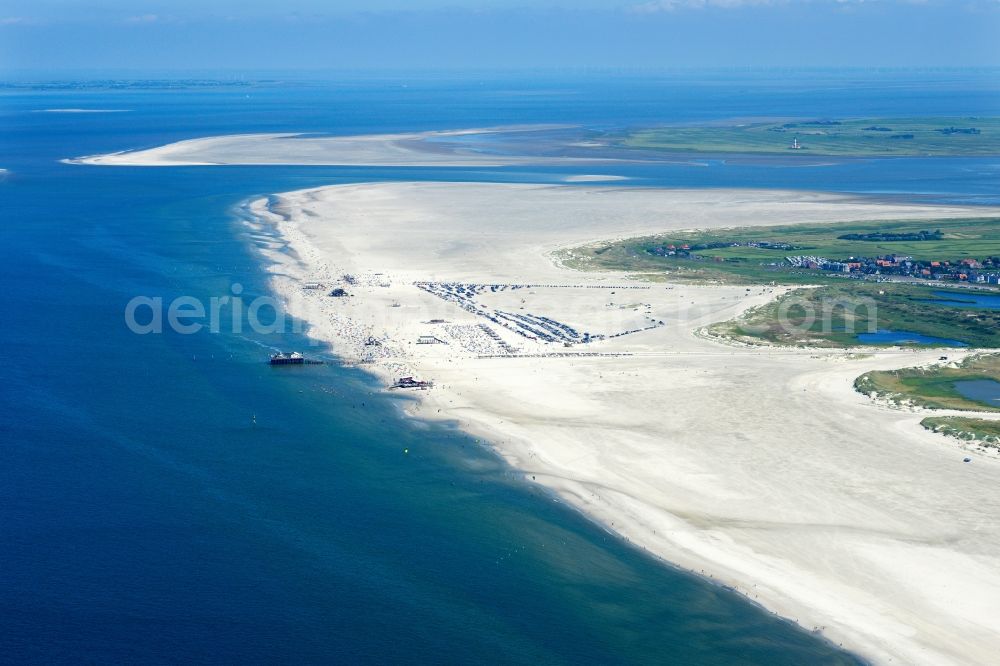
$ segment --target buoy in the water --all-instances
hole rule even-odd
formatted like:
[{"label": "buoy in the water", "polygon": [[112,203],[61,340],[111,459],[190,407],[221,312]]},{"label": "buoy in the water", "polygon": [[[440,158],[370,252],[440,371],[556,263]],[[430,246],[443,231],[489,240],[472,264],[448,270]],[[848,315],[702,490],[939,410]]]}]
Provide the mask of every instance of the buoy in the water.
[{"label": "buoy in the water", "polygon": [[408,448],[405,448],[404,450],[404,454],[408,454],[409,452]]}]

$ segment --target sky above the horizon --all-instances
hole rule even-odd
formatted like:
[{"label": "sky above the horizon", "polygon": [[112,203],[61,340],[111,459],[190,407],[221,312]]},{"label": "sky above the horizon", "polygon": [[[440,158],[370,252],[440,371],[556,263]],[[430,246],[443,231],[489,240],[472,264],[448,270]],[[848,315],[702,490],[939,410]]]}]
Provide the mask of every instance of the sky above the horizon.
[{"label": "sky above the horizon", "polygon": [[279,3],[254,0],[102,0],[82,3],[74,0],[0,0],[0,71],[60,72],[76,70],[222,70],[248,73],[261,70],[595,68],[800,67],[947,67],[1000,66],[1000,0],[544,0],[532,3],[521,0],[287,0]]}]

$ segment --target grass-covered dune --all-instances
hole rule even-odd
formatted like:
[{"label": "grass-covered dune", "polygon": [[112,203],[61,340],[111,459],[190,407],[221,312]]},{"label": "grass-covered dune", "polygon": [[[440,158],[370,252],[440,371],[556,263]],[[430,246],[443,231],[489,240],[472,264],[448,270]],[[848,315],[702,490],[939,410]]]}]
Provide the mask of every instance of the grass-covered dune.
[{"label": "grass-covered dune", "polygon": [[1000,348],[1000,310],[962,308],[941,305],[942,299],[932,298],[927,287],[903,283],[882,284],[845,281],[816,288],[796,289],[763,306],[750,311],[740,318],[714,325],[709,329],[713,334],[749,342],[761,342],[783,345],[805,345],[827,347],[846,347],[859,345],[857,334],[882,330],[904,331],[930,337],[960,342],[969,347]]},{"label": "grass-covered dune", "polygon": [[1000,421],[988,419],[951,416],[927,417],[921,421],[921,425],[928,430],[967,441],[979,443],[987,447],[1000,448]]},{"label": "grass-covered dune", "polygon": [[638,129],[617,139],[618,145],[629,148],[702,153],[753,153],[840,156],[933,156],[1000,155],[1000,117],[934,117],[929,118],[880,118],[817,120],[793,120],[750,122],[728,125],[678,126]]},{"label": "grass-covered dune", "polygon": [[989,379],[1000,382],[1000,354],[984,354],[967,358],[956,366],[941,365],[885,371],[875,371],[864,374],[855,380],[855,388],[862,393],[871,394],[899,403],[906,403],[930,409],[952,409],[959,410],[1000,412],[1000,407],[964,397],[955,388],[955,382]]}]

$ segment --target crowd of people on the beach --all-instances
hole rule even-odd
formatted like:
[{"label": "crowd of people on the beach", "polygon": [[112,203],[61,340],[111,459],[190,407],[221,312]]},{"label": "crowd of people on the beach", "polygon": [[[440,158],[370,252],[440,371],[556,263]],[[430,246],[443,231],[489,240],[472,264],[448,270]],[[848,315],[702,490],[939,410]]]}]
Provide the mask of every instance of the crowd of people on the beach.
[{"label": "crowd of people on the beach", "polygon": [[498,333],[485,324],[447,324],[442,327],[449,337],[460,345],[462,349],[478,356],[512,356],[520,350],[502,339]]},{"label": "crowd of people on the beach", "polygon": [[[573,326],[541,314],[496,309],[479,302],[481,295],[528,289],[606,289],[610,290],[649,289],[647,285],[477,284],[450,282],[416,282],[415,286],[482,319],[479,323],[453,323],[438,319],[423,323],[437,326],[437,332],[455,348],[478,358],[530,357],[539,358],[602,356],[610,354],[597,352],[548,350],[546,344],[561,344],[566,347],[647,330],[663,323],[607,335],[580,331]],[[383,273],[348,272],[327,262],[320,252],[307,243],[296,243],[289,236],[296,232],[286,229],[286,238],[294,244],[304,263],[310,266],[308,281],[300,282],[294,296],[302,299],[322,316],[308,319],[323,331],[321,337],[338,341],[338,354],[364,364],[376,364],[395,378],[414,375],[414,369],[407,361],[406,340],[392,340],[384,331],[374,331],[346,307],[343,298],[332,298],[328,295],[339,286],[349,286],[358,296],[367,289],[391,287],[391,279]],[[518,346],[505,339],[504,330],[513,333],[525,340],[525,345]]]},{"label": "crowd of people on the beach", "polygon": [[491,308],[479,302],[481,294],[523,289],[563,288],[646,289],[650,287],[642,285],[551,285],[529,284],[475,284],[444,282],[416,282],[417,287],[441,299],[454,303],[469,313],[482,317],[529,340],[568,345],[589,343],[608,337],[618,337],[652,328],[661,324],[654,322],[651,326],[617,333],[610,336],[579,331],[570,325],[539,314],[514,312]]}]

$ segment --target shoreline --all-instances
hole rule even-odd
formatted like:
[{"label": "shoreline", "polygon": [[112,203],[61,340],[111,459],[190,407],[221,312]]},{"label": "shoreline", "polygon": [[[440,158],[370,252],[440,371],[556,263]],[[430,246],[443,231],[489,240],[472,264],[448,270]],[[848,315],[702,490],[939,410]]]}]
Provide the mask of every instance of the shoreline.
[{"label": "shoreline", "polygon": [[[812,389],[824,407],[834,405],[905,442],[888,453],[874,451],[885,463],[912,446],[921,458],[908,482],[917,483],[963,450],[920,428],[918,415],[885,409],[853,391],[852,380],[865,371],[933,361],[937,351],[889,351],[850,361],[843,350],[734,349],[694,335],[701,323],[735,314],[774,297],[779,290],[642,284],[621,275],[575,273],[552,266],[545,253],[603,229],[630,232],[619,217],[563,226],[529,243],[518,228],[488,234],[487,242],[462,240],[461,213],[520,197],[528,207],[568,205],[563,186],[522,186],[385,183],[317,188],[256,200],[248,208],[262,224],[272,224],[292,252],[262,251],[274,264],[272,282],[293,315],[310,323],[309,336],[332,343],[332,353],[387,382],[407,374],[436,381],[403,409],[412,417],[445,420],[490,445],[515,469],[634,546],[663,561],[734,590],[769,610],[877,662],[903,658],[907,663],[959,663],[975,649],[984,655],[1000,644],[997,626],[983,626],[974,648],[967,634],[952,640],[933,627],[940,598],[894,606],[882,598],[914,591],[884,581],[885,567],[907,561],[908,543],[939,540],[941,525],[915,510],[905,521],[892,513],[900,497],[871,498],[866,492],[843,492],[824,476],[865,478],[869,463],[853,455],[812,464],[781,450],[787,433],[753,413],[726,424],[716,386],[697,375],[719,378],[737,371],[736,393],[763,370],[776,376],[752,407],[789,410],[792,424],[817,406]],[[530,307],[559,312],[558,321],[582,319],[611,293],[624,292],[677,319],[641,330],[642,307],[620,312],[605,306],[613,326],[635,333],[602,339],[588,347],[618,356],[568,356],[571,352],[494,325],[496,336],[519,354],[487,356],[493,337],[472,337],[483,317],[415,286],[421,278],[447,284],[473,284],[477,275],[505,288],[476,292],[470,303],[495,299],[489,312],[509,312],[533,292]],[[857,198],[787,192],[590,190],[575,187],[572,198],[612,199],[597,206],[606,214],[641,201],[638,219],[652,210],[697,209],[728,199],[731,207],[774,210],[786,215],[832,217],[858,210]],[[997,545],[1000,537],[993,529],[977,547],[925,554],[909,564],[931,578],[944,558],[981,573],[983,545]],[[1000,589],[1000,577],[951,575],[950,584]],[[326,287],[351,274],[353,295],[344,299],[326,298]],[[680,429],[643,414],[679,404]],[[838,563],[836,576],[816,571],[812,563],[818,552]],[[984,459],[976,491],[989,487],[997,471]],[[418,221],[442,227],[417,240],[407,232]],[[924,215],[965,214],[956,208],[908,207]],[[850,558],[865,558],[884,575],[851,568]],[[651,378],[675,376],[675,386],[647,387]],[[790,468],[785,473],[763,481],[776,461]],[[940,511],[937,498],[920,496],[926,511]],[[447,344],[414,344],[419,337],[433,334]],[[748,455],[732,449],[732,439],[754,446]],[[837,428],[827,421],[810,425],[829,436]],[[380,335],[376,353],[363,343],[374,334]],[[596,376],[604,383],[590,388],[575,386]],[[515,279],[528,274],[540,277],[528,287]],[[766,501],[747,493],[742,484],[753,484]],[[900,474],[882,473],[882,480],[899,484]],[[741,465],[725,464],[733,454],[746,456]],[[706,396],[716,404],[711,412],[697,402]],[[886,216],[899,215],[900,206],[884,206]],[[802,483],[822,486],[822,492],[801,490]],[[324,283],[324,290],[302,288],[311,281]],[[316,228],[323,219],[336,221],[329,230]],[[809,501],[832,502],[828,508],[809,507]],[[979,604],[991,609],[994,600],[980,596]],[[511,251],[503,245],[514,237],[520,245]],[[596,432],[615,445],[592,441]],[[807,455],[830,455],[822,446]],[[614,371],[626,379],[603,379]],[[670,225],[661,220],[641,224]]]}]

